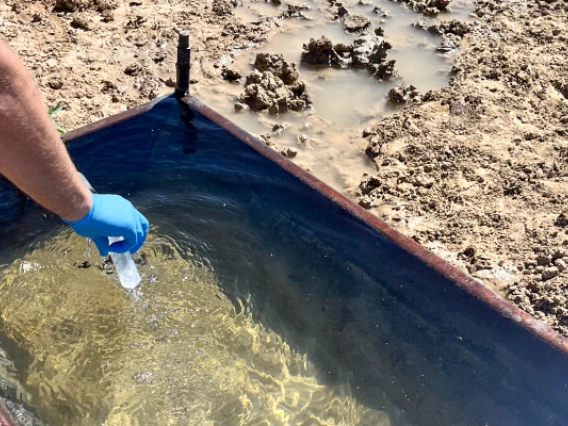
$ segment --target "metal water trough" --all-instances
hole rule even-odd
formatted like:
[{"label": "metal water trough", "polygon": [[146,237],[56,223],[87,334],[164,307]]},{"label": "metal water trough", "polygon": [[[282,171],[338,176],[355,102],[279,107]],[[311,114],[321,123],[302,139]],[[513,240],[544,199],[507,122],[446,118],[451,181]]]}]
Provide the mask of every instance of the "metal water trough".
[{"label": "metal water trough", "polygon": [[[169,117],[163,129],[169,134],[185,127],[184,141],[199,153],[193,163],[180,166],[179,175],[193,185],[206,185],[210,176],[201,178],[198,161],[228,165],[235,170],[235,179],[246,183],[248,170],[256,168],[271,179],[254,181],[248,190],[237,196],[270,238],[271,216],[265,210],[284,212],[295,235],[307,235],[330,255],[317,273],[330,273],[325,290],[302,283],[282,288],[268,280],[263,286],[248,289],[273,310],[262,317],[270,327],[274,312],[296,327],[298,333],[293,345],[306,350],[314,340],[326,351],[311,354],[330,370],[329,380],[333,380],[334,362],[348,372],[354,394],[362,403],[389,411],[392,425],[568,425],[568,341],[542,322],[522,311],[499,295],[395,230],[228,120],[187,94],[189,77],[189,45],[187,35],[181,35],[176,97],[163,98],[69,133],[65,137],[72,155],[81,167],[89,167],[89,156],[104,155],[110,130],[114,136],[112,151],[131,150],[132,146],[122,146],[121,136],[139,132],[142,124],[158,117]],[[30,203],[19,203],[17,193],[6,185],[0,185],[0,241],[17,238],[25,230],[32,232],[33,226],[25,225]],[[173,154],[181,149],[141,134],[140,151],[170,149]],[[288,247],[282,253],[288,253],[298,269],[310,270],[293,239],[286,239]],[[335,294],[335,306],[315,306],[309,295],[325,291]],[[0,426],[15,426],[15,422],[0,407]],[[247,196],[263,202],[250,208]],[[229,191],[212,183],[208,191]],[[96,181],[96,165],[86,175]],[[169,159],[168,167],[177,167],[175,159]],[[116,154],[117,158],[128,158],[125,152]],[[235,289],[226,288],[231,295]]]}]

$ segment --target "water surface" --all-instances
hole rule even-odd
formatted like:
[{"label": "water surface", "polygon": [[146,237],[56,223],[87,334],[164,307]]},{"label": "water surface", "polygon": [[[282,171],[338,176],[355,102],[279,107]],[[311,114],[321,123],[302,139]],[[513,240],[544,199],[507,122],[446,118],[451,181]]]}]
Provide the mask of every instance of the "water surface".
[{"label": "water surface", "polygon": [[563,355],[397,245],[351,213],[185,105],[168,98],[143,115],[76,140],[69,145],[73,159],[98,192],[125,195],[148,217],[153,226],[139,261],[143,282],[138,292],[124,292],[111,268],[102,268],[101,259],[56,218],[45,213],[4,183],[0,183],[0,387],[11,387],[47,421],[55,425],[357,425],[437,426],[506,425],[563,425],[568,414],[568,369]]}]

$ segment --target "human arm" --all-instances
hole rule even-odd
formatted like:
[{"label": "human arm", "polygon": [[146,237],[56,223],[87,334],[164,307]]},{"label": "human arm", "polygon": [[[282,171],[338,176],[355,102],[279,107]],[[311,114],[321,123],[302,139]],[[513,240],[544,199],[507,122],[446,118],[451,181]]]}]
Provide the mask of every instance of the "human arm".
[{"label": "human arm", "polygon": [[79,234],[93,239],[102,255],[108,254],[108,236],[124,237],[126,241],[113,244],[111,250],[116,252],[135,251],[144,243],[148,229],[148,222],[129,202],[118,196],[102,195],[94,197],[81,180],[74,165],[49,116],[46,112],[39,92],[23,63],[4,43],[0,40],[0,173],[10,180],[25,193],[45,208],[62,217]]},{"label": "human arm", "polygon": [[0,172],[34,200],[50,211],[70,221],[81,219],[89,212],[92,206],[92,197],[90,192],[81,181],[73,164],[44,106],[40,94],[26,68],[20,60],[5,44],[0,42]]}]

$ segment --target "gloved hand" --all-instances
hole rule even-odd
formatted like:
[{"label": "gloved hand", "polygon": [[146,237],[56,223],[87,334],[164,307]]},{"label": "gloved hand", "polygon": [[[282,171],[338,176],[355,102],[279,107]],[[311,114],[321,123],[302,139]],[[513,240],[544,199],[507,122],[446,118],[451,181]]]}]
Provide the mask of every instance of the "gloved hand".
[{"label": "gloved hand", "polygon": [[[93,194],[93,205],[89,213],[82,219],[71,222],[62,218],[63,221],[69,224],[77,234],[91,239],[96,245],[102,256],[107,256],[110,251],[115,253],[136,252],[141,248],[145,241],[149,227],[149,222],[130,202],[118,195],[107,195]],[[122,237],[125,240],[109,244],[108,237]]]}]

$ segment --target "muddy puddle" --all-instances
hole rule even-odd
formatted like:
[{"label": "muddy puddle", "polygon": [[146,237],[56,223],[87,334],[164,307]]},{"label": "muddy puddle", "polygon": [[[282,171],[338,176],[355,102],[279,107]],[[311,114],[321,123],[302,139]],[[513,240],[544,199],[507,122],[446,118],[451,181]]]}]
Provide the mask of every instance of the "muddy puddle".
[{"label": "muddy puddle", "polygon": [[[377,122],[380,118],[398,110],[386,101],[389,90],[402,82],[416,86],[421,93],[444,87],[449,79],[451,53],[442,55],[436,51],[440,37],[412,26],[416,22],[434,23],[450,19],[471,21],[470,15],[474,7],[474,0],[453,1],[451,10],[430,18],[419,14],[398,3],[386,0],[363,4],[348,5],[350,13],[370,18],[369,34],[377,28],[384,28],[384,39],[393,46],[388,52],[387,60],[395,59],[399,78],[388,81],[379,81],[364,69],[310,68],[300,63],[303,45],[324,35],[334,43],[350,44],[359,34],[347,33],[341,20],[333,20],[328,1],[313,1],[305,3],[310,8],[301,13],[305,16],[277,20],[280,26],[265,45],[248,50],[235,52],[234,57],[228,57],[222,62],[244,74],[240,82],[213,81],[204,79],[192,87],[193,93],[206,103],[251,133],[268,136],[270,145],[279,150],[293,149],[294,161],[337,189],[351,193],[355,191],[363,173],[373,173],[374,167],[363,153],[366,143],[361,137],[362,130]],[[235,113],[235,100],[244,90],[244,81],[251,70],[256,56],[260,52],[283,54],[285,61],[299,65],[300,79],[307,82],[313,101],[313,108],[300,113],[291,112],[274,116],[265,112],[257,113],[248,111]],[[267,16],[280,17],[287,9],[286,3],[276,7],[273,3],[244,1],[233,12],[245,22],[254,22]]]}]

